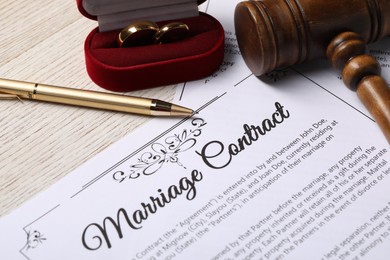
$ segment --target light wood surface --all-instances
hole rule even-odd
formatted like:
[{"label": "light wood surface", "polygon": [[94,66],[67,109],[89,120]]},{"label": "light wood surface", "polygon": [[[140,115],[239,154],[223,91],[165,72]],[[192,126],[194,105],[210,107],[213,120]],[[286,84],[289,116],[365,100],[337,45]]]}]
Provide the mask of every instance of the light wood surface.
[{"label": "light wood surface", "polygon": [[[151,118],[146,117],[75,107],[29,101],[0,100],[0,216],[7,214],[27,200],[56,182],[89,159]],[[0,5],[0,78],[5,78],[77,88],[105,91],[93,83],[88,76],[85,67],[83,45],[88,33],[97,26],[96,21],[92,21],[81,15],[78,11],[75,0],[45,0],[35,1],[13,0],[1,0]],[[171,101],[176,87],[168,86],[146,90],[126,93],[132,95],[157,98]]]}]

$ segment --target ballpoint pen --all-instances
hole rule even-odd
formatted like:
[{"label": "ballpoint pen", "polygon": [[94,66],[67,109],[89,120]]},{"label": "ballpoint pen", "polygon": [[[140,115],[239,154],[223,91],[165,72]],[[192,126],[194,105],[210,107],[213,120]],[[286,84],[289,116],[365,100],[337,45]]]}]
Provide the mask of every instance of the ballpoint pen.
[{"label": "ballpoint pen", "polygon": [[191,109],[156,99],[137,97],[93,91],[91,91],[53,86],[49,85],[27,82],[5,79],[0,79],[0,94],[3,94],[7,98],[14,97],[20,99],[25,99],[72,105],[93,108],[108,110],[152,116],[188,116],[193,115],[194,111]]}]

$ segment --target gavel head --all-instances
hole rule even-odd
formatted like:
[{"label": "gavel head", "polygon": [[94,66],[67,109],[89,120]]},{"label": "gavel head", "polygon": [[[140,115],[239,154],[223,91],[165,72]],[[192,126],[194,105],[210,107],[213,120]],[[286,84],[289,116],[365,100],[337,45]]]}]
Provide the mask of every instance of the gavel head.
[{"label": "gavel head", "polygon": [[326,51],[327,47],[334,37],[343,32],[350,31],[359,34],[366,43],[375,42],[390,34],[390,0],[328,0],[324,1],[312,0],[252,0],[239,3],[235,11],[235,27],[238,43],[244,60],[254,75],[258,76],[276,69],[286,67],[319,58],[326,57]]}]

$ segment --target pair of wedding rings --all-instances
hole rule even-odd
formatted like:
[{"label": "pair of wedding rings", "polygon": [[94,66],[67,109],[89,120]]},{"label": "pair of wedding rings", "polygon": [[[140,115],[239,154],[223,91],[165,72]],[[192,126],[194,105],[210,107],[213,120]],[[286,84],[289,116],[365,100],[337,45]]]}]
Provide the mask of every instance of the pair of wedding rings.
[{"label": "pair of wedding rings", "polygon": [[189,36],[190,32],[189,27],[185,23],[179,22],[172,22],[167,24],[160,27],[155,23],[151,21],[138,21],[140,22],[135,22],[124,28],[119,34],[117,40],[119,47],[126,47],[166,43],[172,42],[180,40]]}]

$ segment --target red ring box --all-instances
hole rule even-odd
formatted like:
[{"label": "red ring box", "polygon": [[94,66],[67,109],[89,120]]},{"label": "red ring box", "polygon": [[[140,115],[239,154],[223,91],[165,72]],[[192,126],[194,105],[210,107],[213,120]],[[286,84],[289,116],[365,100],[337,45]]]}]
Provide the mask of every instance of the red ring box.
[{"label": "red ring box", "polygon": [[[98,85],[108,90],[124,92],[172,84],[199,79],[210,75],[219,67],[223,60],[224,52],[224,30],[221,24],[214,18],[206,13],[198,12],[198,5],[204,2],[205,0],[108,0],[77,0],[77,5],[81,13],[85,16],[99,21],[99,26],[88,35],[84,47],[87,72],[92,80]],[[188,38],[172,43],[160,44],[123,48],[119,48],[116,41],[119,31],[139,17],[147,17],[147,15],[152,16],[141,20],[152,20],[160,26],[173,21],[180,21],[185,23],[189,26],[191,34]],[[126,5],[138,5],[143,5],[139,9],[127,11],[122,8],[130,8]],[[145,7],[145,3],[152,3],[156,5],[167,4],[161,7]],[[188,12],[181,10],[184,4]],[[185,4],[180,3],[176,6],[171,2],[181,2]],[[193,4],[197,10],[193,11]]]}]

